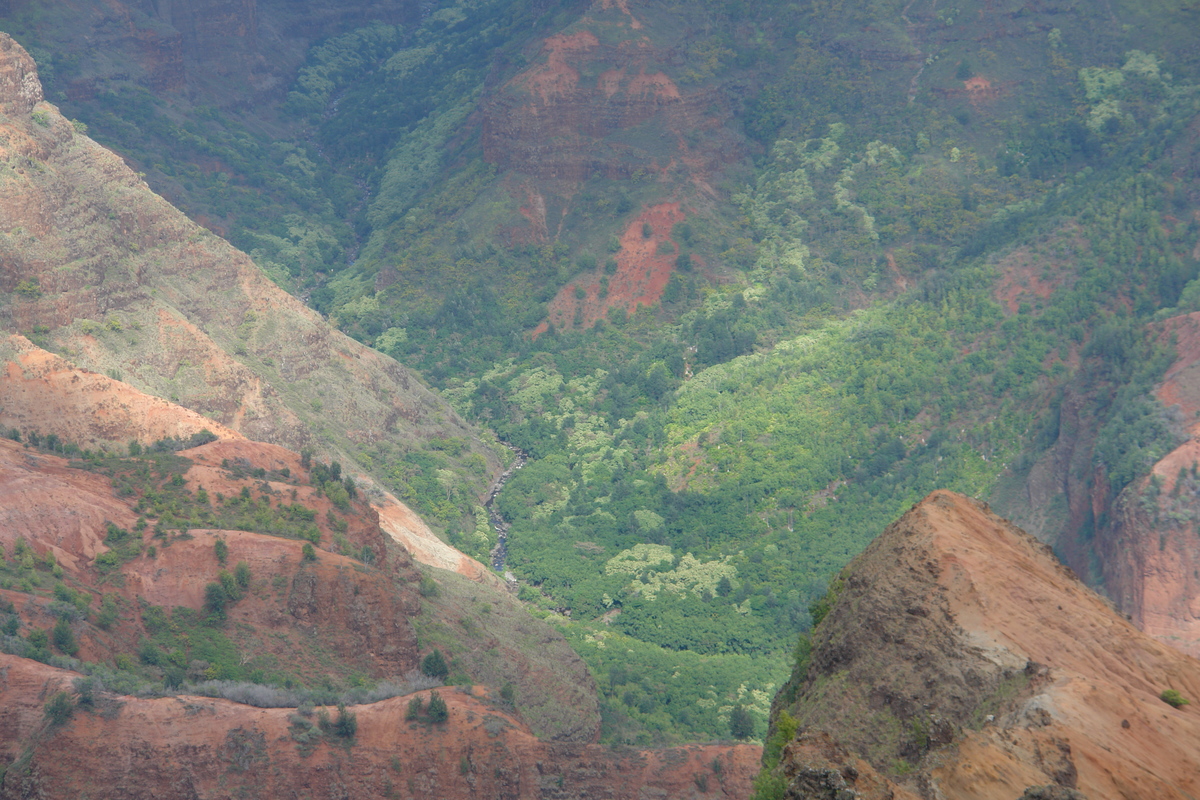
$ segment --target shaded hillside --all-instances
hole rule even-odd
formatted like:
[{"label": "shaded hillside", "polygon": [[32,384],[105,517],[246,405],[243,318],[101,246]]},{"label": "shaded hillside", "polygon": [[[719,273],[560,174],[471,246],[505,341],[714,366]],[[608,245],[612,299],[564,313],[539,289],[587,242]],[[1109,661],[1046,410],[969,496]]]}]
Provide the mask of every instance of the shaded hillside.
[{"label": "shaded hillside", "polygon": [[890,527],[841,573],[822,605],[823,620],[799,648],[793,676],[776,701],[767,770],[759,780],[758,797],[817,798],[848,787],[867,797],[884,797],[893,787],[902,797],[1015,798],[1034,786],[1076,790],[1094,800],[1134,796],[1191,798],[1197,792],[1199,717],[1186,705],[1176,709],[1158,697],[1168,688],[1189,699],[1200,693],[1200,662],[1157,642],[1130,625],[1058,563],[1048,549],[977,502],[945,491],[929,496]]}]

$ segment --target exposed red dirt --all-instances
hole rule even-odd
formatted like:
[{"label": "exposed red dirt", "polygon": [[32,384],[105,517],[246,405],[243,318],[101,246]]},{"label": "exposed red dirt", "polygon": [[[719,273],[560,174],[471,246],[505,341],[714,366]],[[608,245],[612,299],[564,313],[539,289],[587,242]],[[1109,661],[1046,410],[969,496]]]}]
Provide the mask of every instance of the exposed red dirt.
[{"label": "exposed red dirt", "polygon": [[598,46],[600,41],[590,31],[580,31],[572,34],[561,34],[547,38],[543,46],[543,51],[547,56],[547,63],[541,67],[526,73],[520,80],[530,92],[540,97],[543,103],[547,104],[574,91],[578,85],[580,76],[578,70],[567,61]]},{"label": "exposed red dirt", "polygon": [[[995,290],[996,298],[1010,314],[1017,313],[1022,302],[1035,303],[1049,298],[1057,288],[1063,285],[1073,271],[1063,257],[1049,255],[1034,248],[1026,246],[1018,248],[1007,254],[997,262],[996,268],[1000,275]],[[1069,226],[1060,231],[1057,240],[1078,249],[1087,247],[1086,243],[1080,236],[1076,226]]]},{"label": "exposed red dirt", "polygon": [[124,448],[131,440],[148,444],[167,437],[185,439],[205,429],[223,439],[243,439],[242,435],[197,413],[139,391],[125,383],[88,370],[76,368],[58,356],[39,349],[22,336],[13,335],[0,345],[0,355],[13,359],[0,364],[0,427],[58,435],[62,440],[87,448]]},{"label": "exposed red dirt", "polygon": [[[559,328],[572,327],[577,319],[581,327],[589,327],[605,317],[611,309],[618,308],[630,314],[636,313],[639,306],[650,307],[658,303],[669,279],[679,253],[679,246],[671,237],[672,227],[688,218],[677,201],[648,207],[629,224],[620,238],[621,248],[616,255],[617,273],[606,277],[602,267],[577,279],[563,288],[550,304],[549,319],[534,330],[534,336],[540,335],[552,324]],[[602,298],[602,283],[608,277],[608,294]],[[585,294],[582,299],[577,297],[577,288],[582,288]],[[649,224],[650,236],[645,234]]]},{"label": "exposed red dirt", "polygon": [[[357,732],[350,742],[332,736],[315,741],[309,754],[292,737],[294,709],[259,709],[222,700],[184,696],[153,699],[102,697],[95,714],[79,710],[67,724],[51,730],[44,721],[42,707],[50,693],[70,686],[74,674],[10,656],[0,654],[0,743],[5,763],[13,763],[26,743],[36,744],[28,760],[7,772],[0,797],[15,797],[178,798],[253,796],[304,797],[318,787],[346,798],[506,798],[513,800],[601,797],[624,800],[652,797],[746,797],[762,750],[748,745],[683,747],[664,750],[626,750],[619,753],[598,745],[551,744],[537,740],[519,720],[481,699],[452,688],[439,690],[449,712],[446,722],[434,725],[405,720],[409,702],[416,697],[427,703],[430,691],[347,709],[357,718]],[[699,791],[700,776],[709,791]]]},{"label": "exposed red dirt", "polygon": [[963,81],[963,88],[959,89],[936,88],[931,91],[945,99],[964,98],[977,110],[984,108],[999,99],[1017,84],[1010,82],[996,84],[986,78],[976,76]]}]

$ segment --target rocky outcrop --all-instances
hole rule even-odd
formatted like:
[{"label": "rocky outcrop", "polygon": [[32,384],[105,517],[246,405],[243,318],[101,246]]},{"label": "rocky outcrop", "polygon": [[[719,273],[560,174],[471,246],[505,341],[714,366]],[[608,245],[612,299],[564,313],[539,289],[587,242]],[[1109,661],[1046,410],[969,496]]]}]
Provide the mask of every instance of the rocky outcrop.
[{"label": "rocky outcrop", "polygon": [[36,104],[43,99],[42,89],[33,60],[11,37],[0,37],[0,110],[7,116],[19,116],[31,113]]},{"label": "rocky outcrop", "polygon": [[785,748],[780,768],[795,798],[827,797],[847,786],[865,797],[905,796],[1009,799],[1050,787],[1077,791],[1092,799],[1137,796],[1187,798],[1200,791],[1200,717],[1188,707],[1173,708],[1158,698],[1170,688],[1189,698],[1200,697],[1200,663],[1138,631],[1056,561],[1049,549],[972,499],[937,491],[896,522],[844,571],[831,590],[837,601],[813,635],[813,651],[777,701],[776,727],[787,711],[801,735]]}]

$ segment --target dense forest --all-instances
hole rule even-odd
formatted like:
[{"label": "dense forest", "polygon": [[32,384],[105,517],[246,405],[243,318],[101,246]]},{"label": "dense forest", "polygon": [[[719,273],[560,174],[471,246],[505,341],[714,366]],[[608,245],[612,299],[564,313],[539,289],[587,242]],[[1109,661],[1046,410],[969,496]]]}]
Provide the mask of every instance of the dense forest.
[{"label": "dense forest", "polygon": [[[763,736],[769,707],[832,576],[890,521],[935,487],[989,498],[1003,481],[1018,480],[1057,437],[1064,394],[1081,397],[1097,433],[1092,460],[1115,496],[1179,442],[1181,424],[1151,393],[1175,356],[1157,321],[1200,306],[1195,176],[1199,102],[1194,3],[1119,3],[1104,11],[1061,3],[936,3],[647,0],[624,12],[612,3],[448,0],[410,26],[378,23],[333,35],[310,48],[286,93],[258,109],[164,97],[134,83],[114,81],[90,98],[71,100],[65,90],[86,66],[54,49],[38,19],[16,15],[5,24],[38,58],[51,97],[98,139],[137,163],[157,190],[246,250],[274,280],[308,301],[350,335],[420,370],[461,412],[529,456],[495,503],[508,526],[507,564],[531,610],[558,625],[587,662],[603,694],[605,740],[638,744],[722,738],[740,718],[740,735]],[[640,74],[663,75],[699,108],[695,128],[656,112],[637,124],[597,134],[597,160],[570,180],[524,173],[484,147],[488,121],[537,101],[528,78],[559,57],[541,44],[549,36],[591,36],[597,43],[572,69],[582,84],[624,67],[633,41],[645,51]],[[473,477],[453,469],[464,442],[444,439],[421,451],[364,448],[361,459],[384,467],[393,489],[457,548],[488,563],[497,539]],[[612,302],[638,251],[669,264],[661,294],[643,306]],[[551,224],[538,236],[527,232],[529,196],[541,197]],[[682,219],[663,223],[651,210],[679,203]]]}]

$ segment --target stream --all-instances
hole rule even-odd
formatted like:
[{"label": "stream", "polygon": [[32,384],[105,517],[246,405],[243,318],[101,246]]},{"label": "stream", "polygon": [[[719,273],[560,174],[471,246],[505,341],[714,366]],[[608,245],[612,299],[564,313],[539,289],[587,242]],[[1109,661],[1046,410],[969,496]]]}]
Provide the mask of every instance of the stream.
[{"label": "stream", "polygon": [[498,536],[497,544],[491,550],[492,567],[498,572],[502,573],[506,581],[512,579],[505,570],[507,551],[507,538],[509,526],[495,507],[495,500],[511,476],[529,461],[528,453],[513,445],[502,442],[515,456],[513,463],[499,476],[493,485],[484,504],[490,521]]}]

